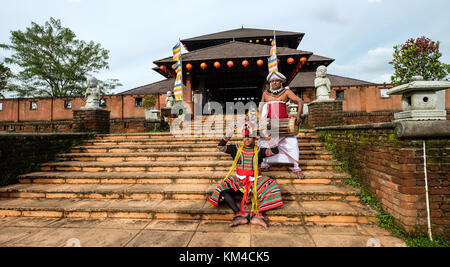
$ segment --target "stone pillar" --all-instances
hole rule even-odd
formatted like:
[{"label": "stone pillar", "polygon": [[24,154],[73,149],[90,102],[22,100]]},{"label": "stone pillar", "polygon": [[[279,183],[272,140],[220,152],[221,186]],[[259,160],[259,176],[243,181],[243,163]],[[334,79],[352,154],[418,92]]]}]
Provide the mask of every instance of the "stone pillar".
[{"label": "stone pillar", "polygon": [[339,100],[333,100],[329,101],[313,102],[308,105],[309,112],[308,119],[310,126],[315,127],[338,126],[344,124],[343,113],[343,102]]},{"label": "stone pillar", "polygon": [[110,111],[105,110],[101,109],[83,109],[81,110],[74,110],[73,113],[74,128],[74,132],[93,132],[105,134],[110,134]]}]

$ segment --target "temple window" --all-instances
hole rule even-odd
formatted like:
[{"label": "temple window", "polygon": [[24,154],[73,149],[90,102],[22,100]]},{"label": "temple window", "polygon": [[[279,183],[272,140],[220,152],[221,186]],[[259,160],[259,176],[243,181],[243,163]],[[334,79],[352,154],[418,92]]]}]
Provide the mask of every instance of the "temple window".
[{"label": "temple window", "polygon": [[384,88],[380,90],[381,96],[383,98],[389,98],[390,97],[387,93],[389,89],[386,89]]},{"label": "temple window", "polygon": [[67,109],[72,109],[72,101],[70,100],[65,100],[64,103],[64,108]]},{"label": "temple window", "polygon": [[106,107],[107,105],[107,100],[103,98],[99,100],[99,105],[102,107]]},{"label": "temple window", "polygon": [[3,109],[3,103],[0,103],[0,111],[4,110]]},{"label": "temple window", "polygon": [[30,104],[30,110],[37,110],[38,106],[37,102],[33,101],[31,101]]},{"label": "temple window", "polygon": [[345,91],[343,90],[337,90],[336,93],[336,99],[344,99],[345,95]]},{"label": "temple window", "polygon": [[143,101],[143,99],[141,98],[135,98],[135,106],[138,107],[142,107]]}]

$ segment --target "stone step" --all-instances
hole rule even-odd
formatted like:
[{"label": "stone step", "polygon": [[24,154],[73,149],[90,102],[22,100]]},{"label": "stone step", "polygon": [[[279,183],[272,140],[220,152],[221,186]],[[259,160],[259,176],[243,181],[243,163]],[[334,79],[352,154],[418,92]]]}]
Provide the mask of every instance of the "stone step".
[{"label": "stone step", "polygon": [[[216,221],[231,220],[234,215],[232,211],[223,205],[219,208],[213,207],[205,200],[192,200],[188,201],[172,200],[127,200],[123,199],[111,200],[96,199],[92,200],[56,199],[21,199],[0,199],[0,216],[15,217],[64,218],[122,218],[145,219],[176,220],[205,220]],[[285,201],[283,206],[265,213],[269,220],[274,222],[278,221],[283,222],[293,221],[311,225],[357,224],[372,224],[376,222],[377,213],[368,207],[357,202],[327,201]]]},{"label": "stone step", "polygon": [[[217,144],[176,144],[174,145],[119,145],[97,146],[76,146],[71,149],[71,153],[123,153],[146,152],[171,152],[169,151],[178,152],[211,152],[209,151],[217,152]],[[322,143],[299,143],[299,147],[300,151],[309,150],[324,150],[326,146]]]},{"label": "stone step", "polygon": [[[227,171],[215,172],[206,172],[202,171],[198,172],[77,172],[72,172],[67,171],[63,172],[36,172],[19,176],[19,183],[26,184],[32,183],[37,184],[211,184],[216,185],[222,182],[227,175]],[[343,183],[343,180],[350,178],[351,176],[343,172],[329,171],[304,171],[305,179],[298,179],[296,175],[290,172],[282,171],[262,172],[262,174],[273,178],[280,184],[324,184],[339,185]]]},{"label": "stone step", "polygon": [[[149,162],[141,161],[119,162],[82,162],[70,161],[41,164],[41,171],[71,171],[94,172],[179,172],[183,171],[190,172],[204,172],[225,171],[229,170],[233,162],[230,160],[228,161],[207,160],[203,161],[167,161]],[[334,170],[338,165],[338,163],[330,160],[300,160],[299,164],[303,170]],[[271,164],[271,169],[275,171],[287,171],[293,166],[288,164]]]},{"label": "stone step", "polygon": [[[182,184],[160,185],[144,185],[140,184],[132,185],[103,185],[99,184],[95,185],[67,184],[60,185],[44,184],[18,184],[0,188],[0,198],[22,198],[45,199],[140,199],[157,200],[155,199],[170,200],[206,200],[216,188],[217,185],[201,184]],[[321,201],[339,200],[346,201],[359,201],[359,190],[349,186],[321,185],[280,185],[283,197],[283,200],[298,201],[314,200]]]},{"label": "stone step", "polygon": [[[99,134],[95,135],[94,140],[115,140],[136,139],[148,139],[169,138],[174,137],[173,133],[167,132],[162,132],[160,133],[135,133],[113,134]],[[299,130],[298,137],[307,136],[317,136],[315,130]],[[183,137],[186,138],[198,138],[193,135],[189,137]]]},{"label": "stone step", "polygon": [[[148,153],[142,152],[138,153],[70,153],[60,154],[57,158],[61,161],[90,161],[113,162],[142,161],[174,161],[185,160],[192,161],[215,160],[226,160],[230,159],[230,155],[220,152],[161,152],[157,153],[153,152]],[[312,150],[308,151],[300,151],[300,159],[332,160],[332,153],[325,151],[315,151]]]},{"label": "stone step", "polygon": [[[209,138],[203,137],[195,138],[173,138],[147,139],[136,139],[102,140],[89,140],[84,142],[84,146],[97,146],[108,145],[106,146],[115,145],[139,145],[172,144],[212,144],[217,145],[222,139],[221,137],[217,138]],[[318,143],[318,137],[307,136],[309,137],[297,137],[299,143]],[[239,143],[243,140],[233,138],[230,142],[235,143]]]}]

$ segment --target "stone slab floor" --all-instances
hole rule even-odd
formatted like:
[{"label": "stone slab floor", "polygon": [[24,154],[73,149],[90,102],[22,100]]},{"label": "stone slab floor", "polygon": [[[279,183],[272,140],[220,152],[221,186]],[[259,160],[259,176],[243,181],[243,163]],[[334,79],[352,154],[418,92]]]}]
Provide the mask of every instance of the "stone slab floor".
[{"label": "stone slab floor", "polygon": [[78,244],[83,247],[224,247],[365,247],[370,239],[376,238],[382,247],[403,247],[407,245],[401,240],[391,236],[389,232],[374,225],[365,225],[359,224],[348,226],[306,226],[293,223],[273,224],[266,230],[259,226],[248,225],[230,228],[227,222],[193,221],[168,221],[125,219],[107,219],[95,220],[77,219],[19,218],[8,217],[0,219],[0,246],[41,247],[62,247],[74,244]]}]

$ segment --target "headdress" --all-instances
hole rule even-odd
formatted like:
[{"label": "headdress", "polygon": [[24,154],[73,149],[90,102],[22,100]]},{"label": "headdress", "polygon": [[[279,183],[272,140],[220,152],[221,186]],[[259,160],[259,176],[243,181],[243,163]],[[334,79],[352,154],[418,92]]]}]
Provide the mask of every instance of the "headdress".
[{"label": "headdress", "polygon": [[271,72],[267,77],[267,81],[269,82],[274,79],[278,79],[282,81],[283,83],[286,82],[287,79],[286,78],[283,74],[277,71],[275,72]]}]

